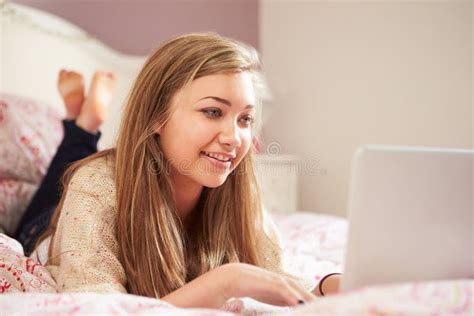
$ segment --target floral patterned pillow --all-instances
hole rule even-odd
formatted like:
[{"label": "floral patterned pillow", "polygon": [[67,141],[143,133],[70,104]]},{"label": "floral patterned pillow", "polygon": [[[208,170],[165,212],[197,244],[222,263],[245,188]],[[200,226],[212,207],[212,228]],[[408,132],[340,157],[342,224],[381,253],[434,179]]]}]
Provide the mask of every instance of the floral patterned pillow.
[{"label": "floral patterned pillow", "polygon": [[61,116],[49,106],[39,101],[24,97],[4,93],[0,93],[0,218],[0,229],[10,234],[14,233],[21,217],[45,173],[54,154],[63,136],[63,128],[61,122]]}]

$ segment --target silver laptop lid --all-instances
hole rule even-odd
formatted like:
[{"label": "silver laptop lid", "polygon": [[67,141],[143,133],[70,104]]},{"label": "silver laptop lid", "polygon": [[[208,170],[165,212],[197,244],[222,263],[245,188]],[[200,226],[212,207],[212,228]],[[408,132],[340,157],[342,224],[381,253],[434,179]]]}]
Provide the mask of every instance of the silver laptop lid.
[{"label": "silver laptop lid", "polygon": [[474,278],[473,257],[473,183],[474,151],[440,148],[407,147],[376,145],[367,145],[358,149],[353,159],[348,208],[349,227],[347,252],[341,290],[348,290],[366,286],[399,282],[464,278]]}]

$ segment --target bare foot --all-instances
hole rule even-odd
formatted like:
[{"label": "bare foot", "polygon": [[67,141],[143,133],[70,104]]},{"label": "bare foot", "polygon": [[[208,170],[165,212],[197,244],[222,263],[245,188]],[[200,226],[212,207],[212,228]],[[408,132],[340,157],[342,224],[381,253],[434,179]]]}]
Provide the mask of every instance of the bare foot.
[{"label": "bare foot", "polygon": [[104,71],[95,72],[92,80],[90,89],[76,121],[76,125],[91,133],[96,133],[101,124],[104,122],[107,116],[107,106],[111,101],[115,87],[116,78],[113,73]]},{"label": "bare foot", "polygon": [[82,75],[78,73],[73,71],[69,71],[62,69],[58,76],[58,89],[62,97],[65,104],[66,110],[66,119],[71,120],[75,119],[79,115],[82,105],[84,101],[84,81]]}]

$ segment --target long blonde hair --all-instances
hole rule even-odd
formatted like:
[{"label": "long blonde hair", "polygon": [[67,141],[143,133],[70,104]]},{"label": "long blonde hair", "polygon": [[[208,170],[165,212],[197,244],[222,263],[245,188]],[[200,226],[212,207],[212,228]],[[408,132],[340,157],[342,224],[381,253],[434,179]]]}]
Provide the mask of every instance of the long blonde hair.
[{"label": "long blonde hair", "polygon": [[[80,167],[94,159],[105,156],[114,162],[117,216],[117,238],[120,248],[120,258],[127,276],[127,289],[129,293],[153,297],[162,297],[177,289],[202,274],[228,262],[241,262],[263,267],[263,247],[277,247],[264,235],[262,205],[258,186],[254,171],[253,149],[247,154],[222,185],[216,188],[205,188],[188,226],[184,227],[177,214],[171,183],[167,172],[157,172],[165,169],[166,163],[155,131],[157,126],[164,125],[171,115],[170,101],[176,92],[194,80],[204,76],[223,73],[248,72],[253,75],[257,99],[257,109],[261,109],[262,97],[265,91],[261,73],[261,64],[255,49],[213,33],[197,33],[176,37],[164,43],[149,57],[138,76],[130,93],[124,112],[116,148],[98,153],[76,163],[67,170],[63,180],[65,193],[72,174]],[[49,227],[42,239],[54,233],[64,198],[64,193]],[[256,132],[260,128],[257,122]]]}]

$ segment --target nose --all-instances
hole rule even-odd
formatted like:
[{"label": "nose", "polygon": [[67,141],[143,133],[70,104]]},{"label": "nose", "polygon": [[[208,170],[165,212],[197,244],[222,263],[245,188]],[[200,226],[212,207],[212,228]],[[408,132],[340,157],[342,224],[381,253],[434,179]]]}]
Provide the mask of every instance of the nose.
[{"label": "nose", "polygon": [[241,138],[239,132],[239,128],[236,124],[235,122],[227,122],[223,128],[223,129],[219,136],[219,142],[223,145],[227,147],[232,149],[233,148],[239,147],[242,143]]}]

